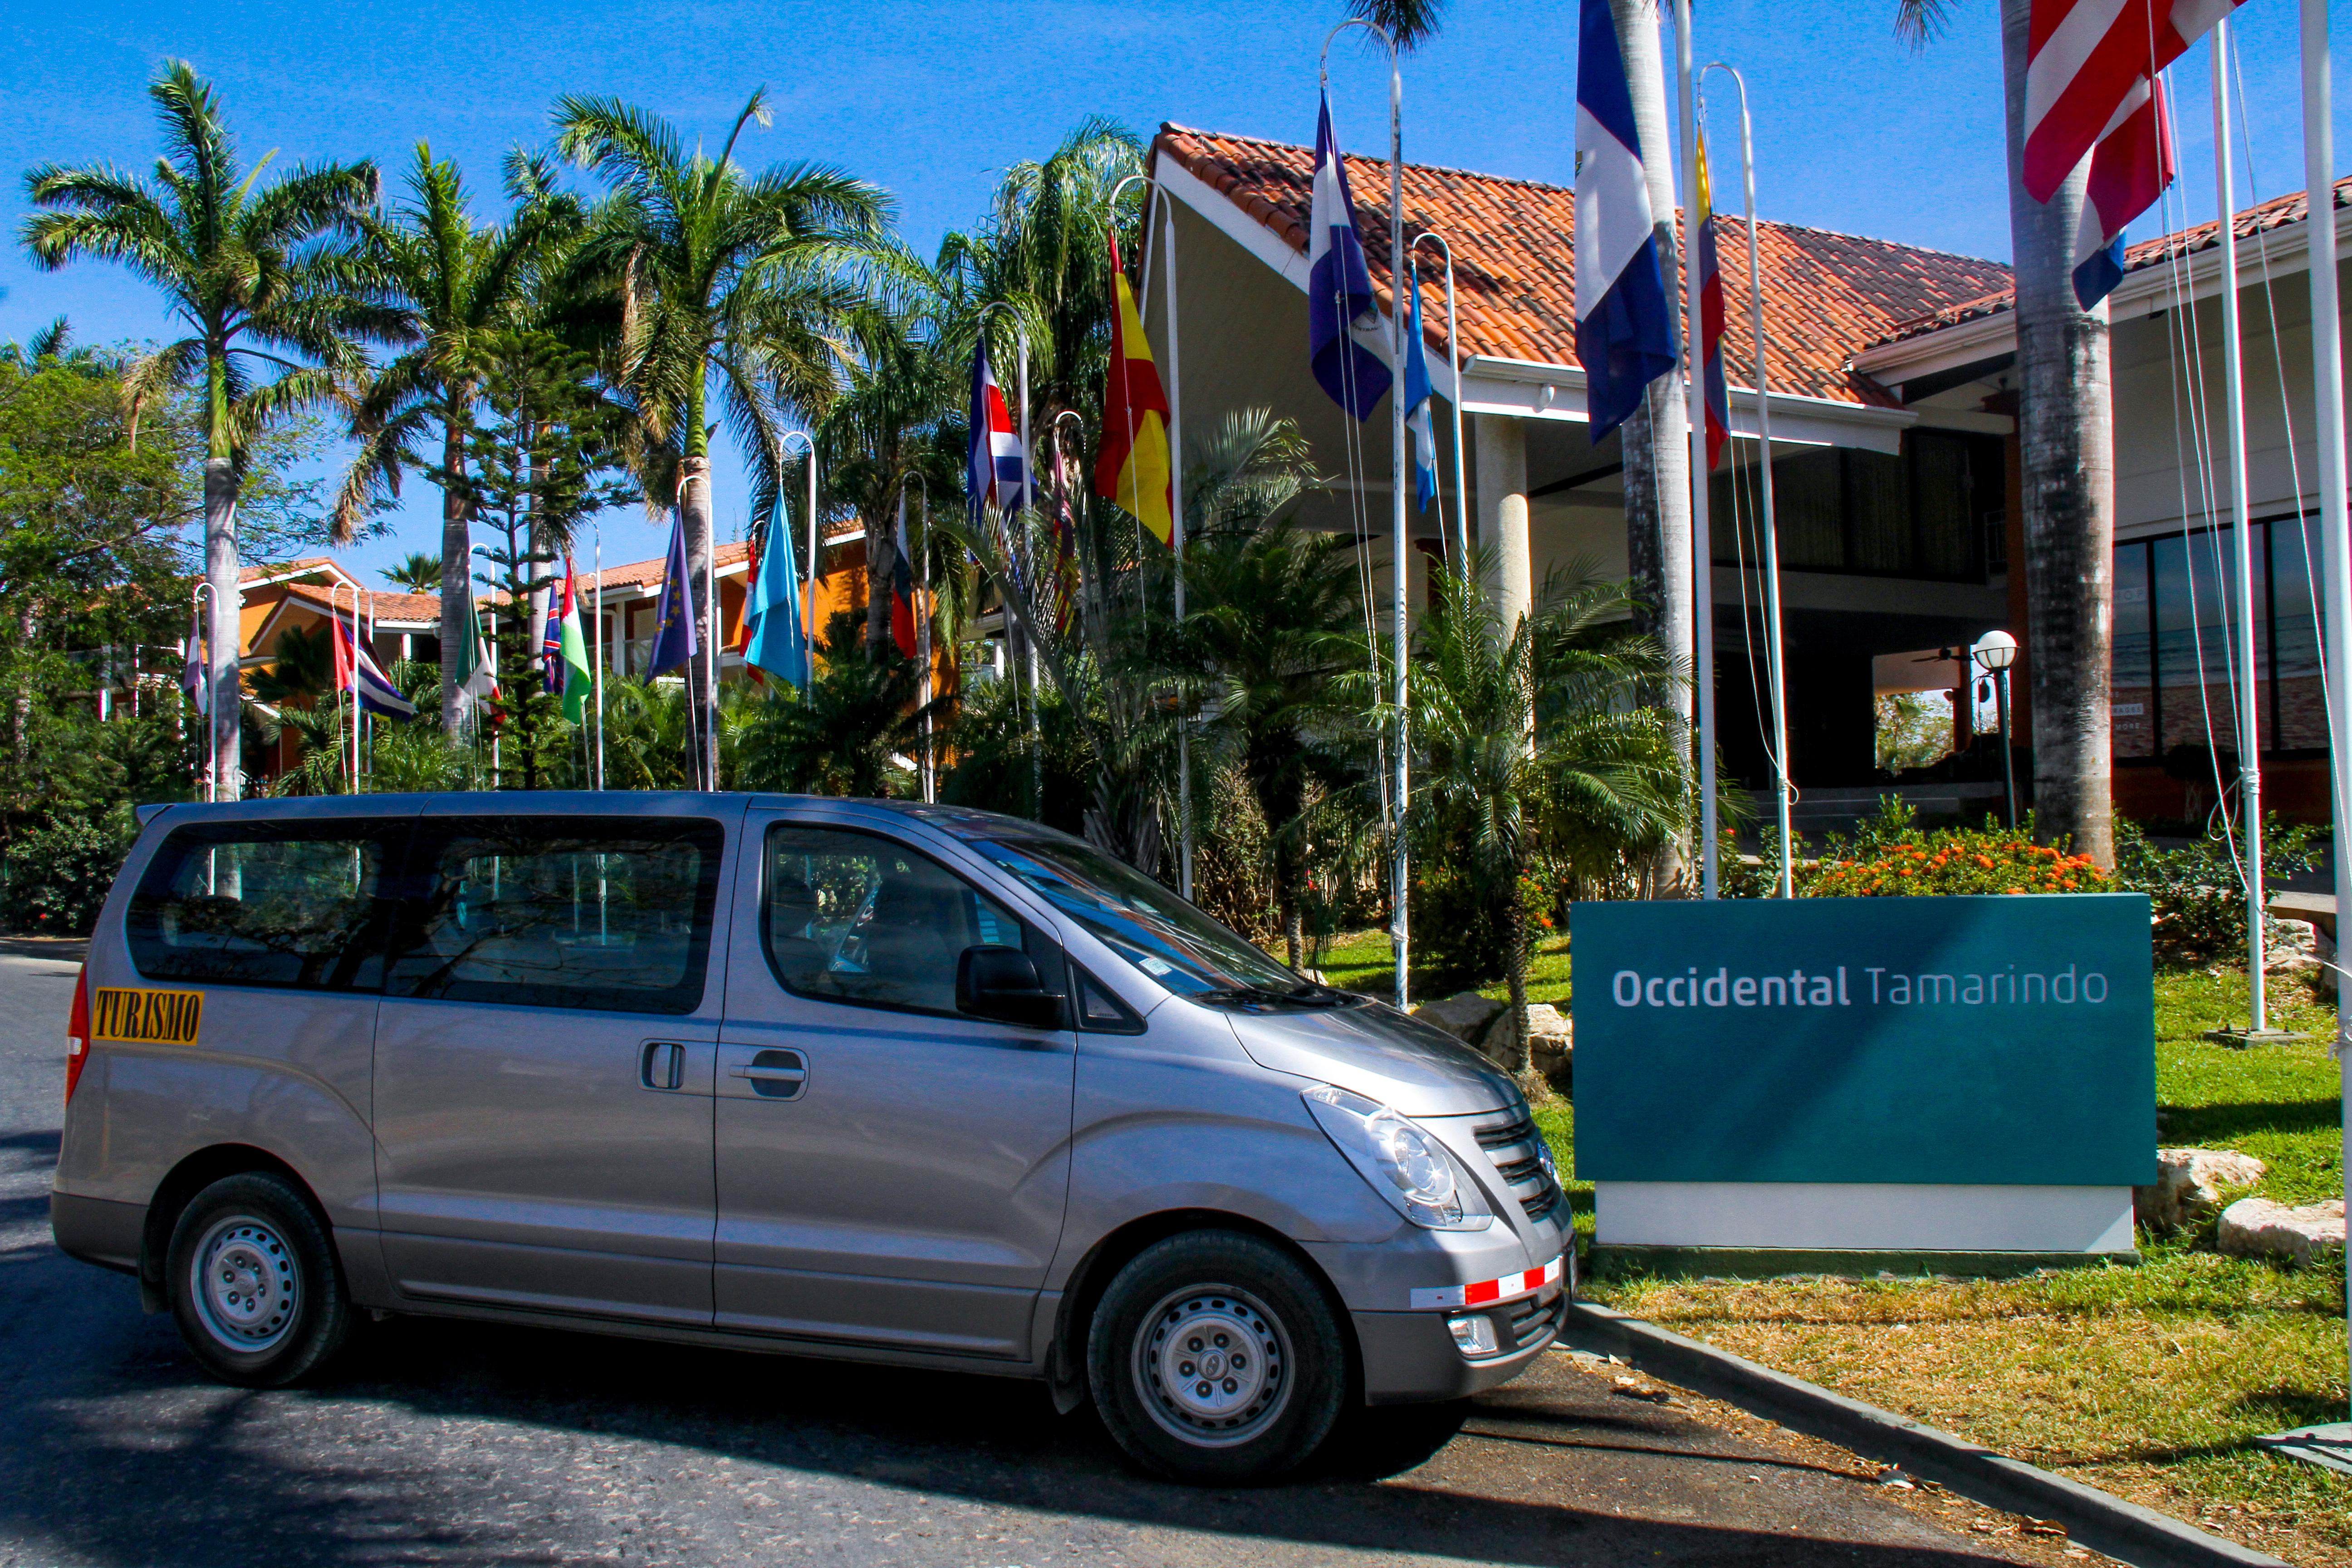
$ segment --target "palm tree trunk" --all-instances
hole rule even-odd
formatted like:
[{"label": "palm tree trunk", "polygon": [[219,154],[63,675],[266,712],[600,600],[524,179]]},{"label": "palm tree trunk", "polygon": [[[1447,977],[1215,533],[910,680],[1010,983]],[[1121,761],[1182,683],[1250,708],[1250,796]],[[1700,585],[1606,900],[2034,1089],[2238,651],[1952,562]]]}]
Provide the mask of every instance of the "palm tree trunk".
[{"label": "palm tree trunk", "polygon": [[2036,832],[2043,841],[2066,840],[2104,866],[2113,866],[2110,713],[2114,500],[2113,434],[2106,308],[2082,310],[2073,294],[2069,261],[2087,183],[2087,163],[2076,170],[2046,205],[2034,202],[2025,190],[2022,174],[2026,58],[2032,0],[2001,0],[2021,398],[2020,425],[2028,619],[2024,653],[2031,687]]},{"label": "palm tree trunk", "polygon": [[242,598],[235,511],[240,487],[232,458],[220,455],[208,458],[205,474],[205,548],[206,579],[211,588],[210,672],[212,760],[216,798],[226,801],[241,798],[241,685],[239,672]]},{"label": "palm tree trunk", "polygon": [[[683,526],[690,584],[689,598],[695,608],[698,651],[689,667],[688,710],[697,716],[693,731],[698,738],[707,738],[715,717],[707,695],[718,655],[716,609],[705,589],[706,570],[712,550],[712,524],[708,454],[691,454],[682,458],[679,507]],[[704,770],[706,752],[698,752],[694,773],[698,776]],[[715,787],[715,781],[706,780],[702,787]],[[698,406],[693,416],[699,419]]]},{"label": "palm tree trunk", "polygon": [[444,482],[444,511],[440,592],[443,609],[440,626],[440,714],[445,733],[453,740],[458,738],[463,723],[463,699],[459,689],[459,674],[476,636],[471,626],[456,626],[451,620],[456,606],[471,599],[467,591],[470,566],[469,504],[462,482],[464,447],[461,423],[455,416],[444,417],[444,471],[451,477]]},{"label": "palm tree trunk", "polygon": [[1507,883],[1504,921],[1507,939],[1507,979],[1509,999],[1508,1021],[1511,1033],[1505,1066],[1515,1080],[1525,1077],[1530,1066],[1528,1029],[1527,973],[1528,969],[1528,924],[1516,870]]},{"label": "palm tree trunk", "polygon": [[[1620,428],[1629,567],[1645,607],[1634,616],[1637,629],[1659,638],[1668,654],[1687,667],[1694,652],[1694,590],[1690,540],[1688,412],[1672,372],[1650,384],[1640,405]],[[1611,0],[1629,85],[1669,299],[1675,298],[1679,257],[1658,0]],[[1655,893],[1672,893],[1685,878],[1685,845],[1668,837],[1653,858],[1650,879]],[[1644,698],[1670,713],[1681,749],[1688,751],[1692,710],[1691,689],[1675,683]]]}]

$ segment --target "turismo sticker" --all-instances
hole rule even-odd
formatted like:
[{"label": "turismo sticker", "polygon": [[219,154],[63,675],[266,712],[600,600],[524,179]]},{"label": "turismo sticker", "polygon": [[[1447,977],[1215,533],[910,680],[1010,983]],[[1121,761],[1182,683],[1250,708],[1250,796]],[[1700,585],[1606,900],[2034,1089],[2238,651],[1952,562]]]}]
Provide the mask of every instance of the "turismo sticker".
[{"label": "turismo sticker", "polygon": [[203,992],[100,988],[91,996],[92,1039],[146,1044],[194,1045],[197,1041],[204,995]]}]

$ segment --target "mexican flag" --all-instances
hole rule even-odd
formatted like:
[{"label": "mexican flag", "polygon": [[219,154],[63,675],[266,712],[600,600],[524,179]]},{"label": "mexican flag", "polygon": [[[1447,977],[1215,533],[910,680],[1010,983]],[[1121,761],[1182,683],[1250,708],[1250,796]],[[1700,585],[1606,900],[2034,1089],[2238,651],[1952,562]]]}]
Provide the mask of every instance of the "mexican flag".
[{"label": "mexican flag", "polygon": [[592,691],[592,676],[576,594],[576,574],[571,558],[567,555],[561,611],[560,659],[565,672],[562,692],[565,717],[575,724],[582,723]]}]

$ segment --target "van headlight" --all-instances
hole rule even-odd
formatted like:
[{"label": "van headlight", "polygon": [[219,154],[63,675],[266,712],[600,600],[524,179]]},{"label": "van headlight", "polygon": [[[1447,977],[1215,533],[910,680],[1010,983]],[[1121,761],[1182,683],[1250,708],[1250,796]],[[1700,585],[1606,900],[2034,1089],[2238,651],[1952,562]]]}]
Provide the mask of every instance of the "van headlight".
[{"label": "van headlight", "polygon": [[1478,1230],[1489,1227],[1494,1220],[1475,1187],[1462,1178],[1452,1157],[1438,1140],[1391,1107],[1328,1084],[1303,1090],[1303,1098],[1316,1121],[1371,1186],[1412,1223],[1434,1230]]}]

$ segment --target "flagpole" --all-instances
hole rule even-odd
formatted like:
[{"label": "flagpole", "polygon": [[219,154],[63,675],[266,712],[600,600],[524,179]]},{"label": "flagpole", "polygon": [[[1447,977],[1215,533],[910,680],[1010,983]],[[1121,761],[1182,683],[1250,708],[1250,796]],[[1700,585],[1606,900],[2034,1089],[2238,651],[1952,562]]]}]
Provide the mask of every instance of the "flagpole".
[{"label": "flagpole", "polygon": [[601,793],[605,787],[604,681],[605,654],[603,637],[604,621],[601,569],[601,521],[600,518],[593,525],[593,555],[595,576],[596,607],[595,620],[596,635],[593,692],[595,717],[593,788]]},{"label": "flagpole", "polygon": [[[356,756],[355,736],[350,752],[346,753],[342,732],[344,684],[341,670],[335,672],[337,704],[337,749],[340,762],[347,756],[352,763],[355,782]],[[330,582],[329,620],[331,633],[339,642],[342,633],[342,626],[338,617],[337,597],[345,585],[339,582]],[[344,664],[339,647],[335,663]],[[355,601],[357,590],[354,584]]]},{"label": "flagpole", "polygon": [[1392,534],[1391,591],[1394,721],[1396,725],[1391,858],[1393,1003],[1402,1011],[1409,1006],[1409,867],[1404,827],[1405,805],[1409,784],[1407,707],[1408,692],[1408,528],[1405,505],[1403,376],[1405,359],[1405,317],[1402,182],[1402,76],[1396,42],[1381,25],[1361,16],[1341,22],[1327,34],[1318,65],[1322,87],[1328,96],[1328,55],[1332,41],[1348,27],[1362,26],[1381,39],[1391,58],[1391,444]]},{"label": "flagpole", "polygon": [[2219,229],[2229,495],[2234,522],[2238,609],[2237,642],[2241,685],[2238,745],[2245,844],[2245,890],[2248,902],[2249,1038],[2267,1032],[2260,734],[2252,574],[2252,557],[2249,513],[2235,224],[2235,204],[2230,120],[2231,22],[2225,16],[2215,23],[2211,37],[2212,100]]},{"label": "flagpole", "polygon": [[[1019,421],[1023,467],[1020,521],[1015,544],[1023,562],[1024,594],[1034,595],[1034,552],[1030,548],[1028,514],[1034,510],[1034,450],[1032,444],[1028,370],[1030,343],[1026,325],[1016,310],[1017,362],[1017,392],[1021,405]],[[1024,637],[1029,690],[1029,734],[1032,769],[1031,819],[1042,821],[1042,738],[1038,705],[1040,656],[1034,626]]]},{"label": "flagpole", "polygon": [[203,618],[202,607],[205,595],[215,593],[210,582],[200,577],[192,592],[192,622],[197,626],[196,651],[203,661],[200,688],[205,694],[205,701],[200,717],[204,720],[207,740],[205,775],[205,796],[207,803],[217,803],[217,770],[213,762],[215,753],[209,748],[212,705],[218,696],[214,685],[210,654],[212,626]]},{"label": "flagpole", "polygon": [[806,589],[803,610],[803,689],[813,675],[814,620],[815,603],[815,517],[817,494],[816,457],[813,437],[803,431],[789,430],[778,439],[776,461],[777,509],[780,527],[785,525],[782,494],[784,463],[789,459],[789,443],[797,437],[806,446],[810,468],[808,506],[811,554],[806,568]]},{"label": "flagpole", "polygon": [[[1718,892],[1717,804],[1716,798],[1716,710],[1714,682],[1713,567],[1709,514],[1709,471],[1706,462],[1705,376],[1699,361],[1702,304],[1695,280],[1685,279],[1685,331],[1683,356],[1690,429],[1694,669],[1698,718],[1698,759],[1702,852],[1702,898],[1713,900]],[[1698,182],[1689,0],[1674,0],[1683,163],[1683,206],[1687,215]],[[1685,255],[1695,254],[1696,235],[1685,235]]]},{"label": "flagpole", "polygon": [[1788,766],[1786,707],[1767,355],[1756,205],[1752,127],[1744,76],[1728,63],[1713,62],[1698,74],[1718,69],[1732,78],[1739,96],[1744,214],[1749,274],[1748,297],[1759,450],[1762,589],[1772,740],[1777,834],[1780,850],[1778,897],[1793,898],[1791,790]]},{"label": "flagpole", "polygon": [[1464,473],[1462,393],[1454,262],[1449,241],[1440,230],[1425,229],[1412,240],[1414,248],[1426,241],[1433,241],[1441,248],[1445,267],[1450,370],[1453,379],[1452,412],[1455,504],[1454,571],[1466,571],[1467,550],[1466,492]]},{"label": "flagpole", "polygon": [[716,544],[706,552],[706,604],[709,606],[706,658],[706,693],[704,745],[706,789],[715,793],[719,788],[718,711],[719,663],[723,623],[716,590],[715,563]]},{"label": "flagpole", "polygon": [[[2324,547],[2326,686],[2330,721],[2335,843],[2352,844],[2352,556],[2347,554],[2345,426],[2333,191],[2334,182],[2327,0],[2302,0],[2301,23],[2306,205],[2320,518]],[[2347,1195],[2352,1199],[2352,1014],[2339,1005],[2334,1053],[2342,1068]],[[2335,855],[2336,908],[2352,908],[2352,853]],[[2352,1248],[2347,1248],[2347,1288],[2352,1288]],[[2352,1319],[2347,1319],[2347,1352],[2352,1352]]]},{"label": "flagpole", "polygon": [[[1169,361],[1168,375],[1171,517],[1173,564],[1173,607],[1175,622],[1181,627],[1186,614],[1186,529],[1183,500],[1181,367],[1178,320],[1177,260],[1172,205],[1164,188],[1154,185],[1151,193],[1162,213],[1161,231],[1167,261],[1163,288]],[[1193,898],[1194,831],[1190,748],[1192,716],[1180,702],[1178,718],[1180,819],[1179,894],[1189,902]]]}]

